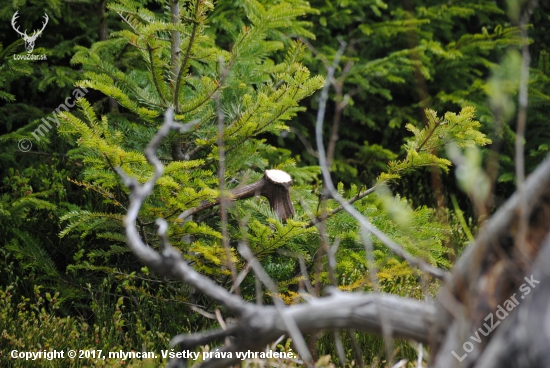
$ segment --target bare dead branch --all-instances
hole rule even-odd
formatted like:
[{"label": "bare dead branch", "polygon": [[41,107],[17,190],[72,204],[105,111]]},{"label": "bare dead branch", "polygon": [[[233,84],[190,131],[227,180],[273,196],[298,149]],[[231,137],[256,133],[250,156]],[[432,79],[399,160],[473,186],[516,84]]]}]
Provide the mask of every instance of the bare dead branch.
[{"label": "bare dead branch", "polygon": [[128,176],[119,166],[116,170],[123,180],[125,184],[131,191],[131,199],[127,214],[124,220],[128,245],[135,255],[152,270],[159,274],[177,279],[193,286],[211,298],[219,302],[237,315],[241,314],[246,307],[246,303],[239,297],[231,294],[208,278],[196,272],[183,260],[181,255],[177,250],[170,246],[165,236],[166,226],[161,224],[159,229],[164,245],[163,253],[159,253],[141,240],[136,224],[139,211],[144,201],[151,193],[157,180],[161,177],[164,171],[164,167],[156,155],[156,150],[162,141],[172,129],[187,132],[196,122],[184,125],[173,121],[173,109],[166,111],[164,123],[145,150],[145,155],[148,161],[154,168],[153,177],[142,185],[135,179]]},{"label": "bare dead branch", "polygon": [[[389,295],[357,293],[345,293],[331,288],[329,297],[314,299],[309,303],[294,305],[286,307],[282,310],[284,317],[295,321],[298,329],[304,334],[317,332],[322,330],[345,329],[354,329],[373,333],[381,334],[381,322],[380,314],[381,310],[385,310],[393,329],[393,336],[403,338],[409,338],[426,343],[428,339],[428,333],[435,320],[435,309],[434,305],[415,300]],[[260,351],[267,345],[286,333],[284,322],[274,306],[263,306],[248,310],[239,321],[239,329],[234,335],[232,344],[221,349],[220,352],[233,352],[233,358],[210,359],[202,364],[200,368],[211,368],[226,367],[239,362],[234,353],[247,350]]]},{"label": "bare dead branch", "polygon": [[550,271],[550,232],[532,270],[528,273],[528,277],[533,274],[533,279],[539,282],[531,294],[525,296],[515,311],[502,322],[476,364],[474,368],[493,368],[512,367],[516,368],[537,367],[550,367],[550,357],[547,352],[550,345],[550,323],[548,317],[550,310]]},{"label": "bare dead branch", "polygon": [[289,127],[289,131],[295,134],[299,139],[302,143],[306,149],[307,152],[314,157],[318,158],[318,155],[304,135],[303,135],[301,131],[293,127]]},{"label": "bare dead branch", "polygon": [[173,337],[170,343],[171,347],[178,346],[182,349],[188,350],[193,349],[198,346],[208,344],[215,340],[224,338],[233,334],[237,331],[237,326],[230,326],[229,328],[223,329],[218,329],[204,332],[200,333],[190,334],[184,334]]},{"label": "bare dead branch", "polygon": [[[332,181],[326,159],[326,155],[323,142],[323,125],[326,108],[326,103],[328,99],[328,92],[330,85],[329,81],[333,78],[336,67],[334,63],[328,70],[324,86],[321,93],[315,131],[320,164],[325,184],[327,189],[332,196],[342,207],[345,210],[359,222],[360,226],[367,230],[375,236],[393,252],[407,261],[412,266],[417,267],[422,271],[431,275],[442,280],[448,273],[429,264],[424,260],[415,258],[407,252],[399,245],[393,241],[384,233],[371,224],[370,221],[352,206],[349,202],[344,200],[337,191]],[[340,57],[343,52],[343,48],[339,48]],[[336,65],[339,60],[338,54],[335,59]]]},{"label": "bare dead branch", "polygon": [[[381,182],[370,188],[358,194],[346,202],[350,205],[374,192],[377,188],[385,182]],[[344,206],[340,205],[335,209],[325,214],[325,220],[344,210]],[[322,216],[319,216],[310,221],[310,222],[306,227],[308,228],[314,226],[322,220]]]}]

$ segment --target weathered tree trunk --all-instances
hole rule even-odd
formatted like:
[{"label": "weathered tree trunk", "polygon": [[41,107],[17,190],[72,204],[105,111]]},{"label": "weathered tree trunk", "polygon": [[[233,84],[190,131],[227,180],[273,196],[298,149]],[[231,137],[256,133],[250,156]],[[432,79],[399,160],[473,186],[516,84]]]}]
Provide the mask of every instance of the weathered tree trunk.
[{"label": "weathered tree trunk", "polygon": [[[546,159],[527,180],[521,194],[517,193],[505,203],[488,222],[475,241],[457,263],[450,279],[439,293],[438,302],[438,317],[432,337],[432,346],[434,354],[433,366],[442,368],[465,367],[474,367],[479,359],[486,359],[484,350],[496,333],[492,332],[483,335],[499,322],[496,313],[510,297],[515,296],[521,306],[523,302],[520,287],[526,283],[525,277],[530,277],[533,273],[533,265],[539,256],[543,244],[550,231],[550,159]],[[521,201],[525,201],[527,229],[525,240],[519,237],[521,214]],[[546,310],[548,303],[538,307]],[[538,287],[534,294],[540,293]],[[532,296],[525,295],[526,300]]]},{"label": "weathered tree trunk", "polygon": [[476,363],[474,368],[521,368],[550,367],[550,236],[546,238],[544,247],[541,251],[534,267],[531,271],[532,276],[530,280],[534,285],[533,292],[523,299],[519,298],[520,303],[516,310],[505,319],[494,333],[491,340]]},{"label": "weathered tree trunk", "polygon": [[[240,187],[235,188],[229,191],[232,200],[239,200],[249,198],[258,195],[266,197],[270,204],[271,208],[277,215],[283,221],[294,215],[295,211],[290,195],[290,187],[292,184],[292,177],[287,173],[280,170],[265,170],[264,175],[261,179],[253,183]],[[178,218],[184,219],[194,214],[217,205],[221,202],[221,198],[218,198],[211,202],[205,201],[199,206],[185,211]]]}]

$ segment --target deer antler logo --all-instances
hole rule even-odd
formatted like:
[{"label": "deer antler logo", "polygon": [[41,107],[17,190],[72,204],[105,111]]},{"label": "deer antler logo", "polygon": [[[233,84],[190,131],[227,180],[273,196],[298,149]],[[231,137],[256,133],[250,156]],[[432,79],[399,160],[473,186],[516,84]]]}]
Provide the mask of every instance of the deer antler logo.
[{"label": "deer antler logo", "polygon": [[46,12],[44,16],[45,21],[43,23],[42,30],[35,30],[31,36],[27,35],[27,30],[23,33],[19,31],[19,27],[16,25],[16,21],[19,16],[17,10],[12,18],[11,24],[13,28],[17,33],[23,37],[25,43],[25,47],[28,53],[32,53],[35,46],[35,42],[37,38],[42,32],[45,28],[48,22],[49,18]]}]

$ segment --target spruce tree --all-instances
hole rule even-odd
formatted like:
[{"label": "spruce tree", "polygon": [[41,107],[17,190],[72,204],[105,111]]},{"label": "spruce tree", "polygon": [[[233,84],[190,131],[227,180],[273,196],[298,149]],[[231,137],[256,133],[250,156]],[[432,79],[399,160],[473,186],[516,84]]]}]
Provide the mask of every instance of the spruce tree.
[{"label": "spruce tree", "polygon": [[[159,246],[155,218],[168,219],[170,240],[196,269],[229,288],[245,265],[233,250],[238,240],[243,237],[281,287],[286,302],[291,303],[297,295],[296,286],[301,277],[297,271],[300,257],[312,268],[318,251],[319,234],[314,224],[323,211],[329,212],[328,232],[330,239],[342,239],[342,251],[338,255],[337,275],[344,290],[370,289],[362,273],[367,267],[364,250],[357,250],[359,230],[349,215],[339,211],[337,203],[329,201],[324,209],[319,208],[319,198],[310,189],[319,172],[317,167],[296,167],[296,162],[264,140],[265,133],[276,134],[289,129],[285,123],[303,109],[297,103],[321,87],[323,79],[310,73],[300,62],[306,48],[300,41],[288,42],[282,58],[284,43],[270,37],[285,29],[300,30],[298,18],[311,11],[305,3],[295,2],[264,6],[250,1],[245,8],[247,19],[231,41],[223,40],[231,49],[223,49],[205,30],[212,4],[200,1],[179,4],[179,13],[172,7],[156,13],[126,0],[108,5],[127,25],[107,40],[95,43],[91,48],[79,50],[72,61],[84,67],[86,78],[78,82],[79,86],[100,91],[119,103],[119,110],[99,117],[91,104],[84,98],[78,102],[84,119],[67,112],[62,114],[63,124],[59,132],[78,145],[70,153],[71,157],[82,161],[85,167],[82,179],[72,181],[86,189],[100,193],[111,209],[104,212],[84,210],[71,211],[62,218],[67,224],[60,236],[92,236],[108,240],[82,251],[81,257],[71,269],[88,269],[114,274],[123,269],[125,282],[137,292],[146,292],[133,286],[132,275],[149,278],[148,270],[136,268],[124,245],[122,223],[128,200],[128,192],[114,168],[119,168],[142,183],[153,174],[142,152],[158,129],[165,110],[173,107],[175,120],[194,125],[188,132],[174,133],[161,145],[159,155],[167,168],[137,220],[141,235],[148,244]],[[407,250],[423,257],[436,266],[449,267],[449,250],[443,246],[450,229],[433,221],[434,212],[426,207],[412,210],[404,199],[365,196],[366,187],[353,186],[345,195],[362,200],[355,203],[363,213],[372,213],[374,224],[388,231],[391,237],[402,242]],[[403,173],[427,166],[437,166],[447,171],[451,162],[440,157],[444,145],[453,142],[462,147],[488,144],[488,140],[478,131],[479,125],[473,118],[474,108],[466,108],[459,114],[448,114],[439,118],[434,111],[426,111],[427,126],[423,129],[407,126],[412,132],[403,160],[392,160],[374,184],[381,187],[402,177]],[[265,169],[283,170],[292,176],[291,196],[297,211],[294,216],[283,220],[273,211],[265,197],[236,202],[230,207],[226,234],[216,205],[221,197],[234,194],[244,185],[260,180]],[[382,243],[376,242],[378,261],[391,278],[395,277],[395,267],[402,268],[404,284],[414,292],[414,271],[404,263],[396,262]],[[254,285],[249,277],[241,286],[245,294],[252,298]],[[326,268],[322,265],[317,283],[328,282]],[[396,219],[390,213],[399,213],[398,207],[410,215]],[[197,297],[184,292],[184,301]],[[178,216],[189,211],[196,213],[192,216]],[[197,213],[197,206],[208,210]],[[224,185],[230,192],[219,191]],[[394,281],[387,288],[396,288]]]}]

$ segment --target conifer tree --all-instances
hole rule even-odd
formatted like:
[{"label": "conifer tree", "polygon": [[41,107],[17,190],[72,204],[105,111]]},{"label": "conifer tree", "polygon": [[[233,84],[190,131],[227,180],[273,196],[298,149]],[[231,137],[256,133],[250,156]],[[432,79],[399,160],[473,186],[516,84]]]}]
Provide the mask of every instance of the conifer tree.
[{"label": "conifer tree", "polygon": [[[7,287],[17,280],[21,292],[29,292],[35,284],[42,284],[49,293],[62,287],[65,300],[80,299],[83,294],[79,287],[71,287],[64,272],[64,266],[67,262],[66,255],[71,254],[76,244],[58,240],[59,218],[74,204],[85,204],[87,199],[71,189],[65,178],[70,175],[78,175],[78,166],[66,165],[64,151],[68,146],[55,135],[55,129],[51,129],[37,141],[32,136],[46,118],[69,96],[80,74],[68,64],[75,43],[91,43],[95,27],[93,23],[85,24],[79,18],[92,7],[63,7],[60,1],[52,1],[46,5],[39,1],[28,1],[23,6],[17,3],[3,4],[0,11],[2,41],[0,49],[0,98],[4,102],[0,107],[0,241],[3,254],[2,268],[7,267],[12,261],[16,266],[1,283]],[[18,11],[17,25],[22,29],[31,29],[35,21],[40,21],[46,13],[49,18],[47,26],[37,40],[33,51],[35,55],[46,55],[47,61],[33,61],[20,58],[28,54],[24,46],[24,41],[12,27],[11,21]],[[64,42],[59,42],[60,28],[58,23],[68,24]]]},{"label": "conifer tree", "polygon": [[[299,42],[290,43],[285,51],[283,42],[271,39],[271,33],[287,29],[298,32],[303,28],[297,18],[311,11],[306,3],[296,2],[265,6],[250,1],[247,8],[248,22],[235,34],[230,50],[222,49],[205,30],[212,4],[198,0],[190,3],[173,3],[169,11],[154,12],[128,1],[113,3],[108,7],[119,14],[126,27],[104,41],[97,42],[89,49],[79,49],[72,61],[85,67],[85,78],[77,85],[102,92],[119,103],[119,113],[110,113],[99,118],[93,107],[85,98],[78,102],[84,119],[63,112],[60,133],[78,143],[70,153],[71,157],[82,160],[86,166],[82,180],[70,179],[76,184],[101,194],[111,210],[101,213],[85,210],[70,211],[62,219],[68,223],[60,236],[65,237],[73,233],[92,234],[109,241],[87,250],[74,268],[97,269],[112,273],[120,266],[126,252],[122,232],[122,220],[128,199],[127,192],[113,168],[119,167],[143,182],[151,175],[151,170],[141,152],[157,130],[165,109],[173,106],[176,119],[194,125],[190,132],[173,134],[162,148],[162,158],[168,165],[149,207],[139,216],[142,235],[152,243],[158,242],[154,229],[156,217],[171,219],[171,238],[200,271],[226,282],[230,273],[221,229],[217,219],[207,220],[212,214],[199,214],[192,219],[178,220],[178,215],[184,211],[220,197],[220,177],[229,189],[261,178],[264,169],[271,169],[266,156],[275,149],[258,136],[287,130],[284,123],[302,109],[297,103],[321,87],[323,78],[313,77],[300,62],[305,47]],[[290,218],[282,224],[265,200],[253,200],[230,210],[252,212],[257,219],[252,221],[251,236],[258,236],[258,252],[267,256],[288,242],[297,242],[314,229],[305,229],[302,222]],[[316,169],[296,169],[293,160],[287,160],[272,168],[286,170],[293,177],[296,188],[314,177]],[[277,63],[270,57],[277,54],[286,56]],[[121,255],[115,267],[108,259]],[[228,229],[232,238],[239,226]]]},{"label": "conifer tree", "polygon": [[[243,238],[279,284],[286,302],[291,303],[297,295],[296,286],[302,276],[296,271],[302,258],[313,268],[320,235],[314,226],[325,211],[331,218],[327,225],[330,239],[340,238],[343,250],[338,254],[336,274],[343,290],[370,289],[362,273],[367,267],[364,251],[356,251],[359,229],[350,216],[340,211],[336,202],[330,201],[321,210],[318,199],[309,186],[319,172],[317,167],[296,167],[294,159],[267,161],[278,150],[261,139],[267,133],[277,134],[288,129],[285,123],[303,109],[297,103],[321,87],[323,78],[313,77],[300,62],[306,47],[298,41],[284,43],[271,38],[286,29],[305,34],[298,18],[312,11],[305,3],[294,2],[263,5],[252,1],[244,7],[248,19],[237,32],[231,33],[230,49],[221,48],[205,30],[212,9],[211,3],[198,0],[155,12],[127,1],[112,3],[108,8],[117,12],[126,26],[107,40],[98,42],[88,49],[81,48],[72,60],[85,68],[85,79],[78,82],[79,86],[96,90],[117,101],[121,111],[99,116],[85,97],[78,102],[84,119],[67,112],[61,115],[64,122],[60,132],[78,145],[69,154],[85,164],[82,180],[71,180],[84,188],[100,193],[111,209],[104,212],[78,210],[67,213],[63,218],[67,223],[61,237],[92,234],[107,241],[84,251],[73,269],[100,270],[114,275],[124,264],[133,262],[126,253],[122,224],[129,197],[115,169],[119,169],[142,183],[152,176],[152,170],[141,152],[157,131],[165,109],[174,108],[174,119],[191,126],[188,131],[172,133],[160,147],[159,156],[167,167],[137,220],[142,238],[151,245],[160,243],[155,228],[155,218],[168,219],[170,242],[182,252],[194,268],[229,288],[238,288],[236,274],[244,270],[244,264],[234,251],[237,239]],[[354,185],[347,193],[340,189],[364,213],[372,213],[375,225],[386,229],[391,237],[405,245],[405,250],[439,267],[449,267],[449,250],[442,245],[450,234],[447,226],[433,222],[434,212],[428,208],[409,209],[406,200],[366,196],[374,190]],[[423,129],[408,126],[412,133],[403,160],[394,160],[374,184],[379,187],[401,178],[402,173],[426,166],[437,166],[447,170],[451,162],[439,157],[445,144],[452,141],[461,146],[486,145],[489,141],[477,130],[479,125],[473,118],[473,108],[466,108],[459,114],[447,114],[439,119],[434,111],[426,111],[429,124]],[[220,198],[233,195],[244,185],[261,180],[264,169],[285,170],[292,178],[291,196],[297,211],[295,215],[282,221],[263,198],[235,202],[229,209],[229,221],[218,217]],[[414,271],[406,263],[393,260],[393,253],[377,240],[379,265],[388,272],[388,289],[395,289],[396,273],[403,275],[402,284],[414,292]],[[329,282],[325,263],[314,284]],[[248,277],[241,286],[246,295],[252,295],[253,284]],[[124,272],[149,273],[131,266]],[[391,217],[403,211],[410,216]],[[125,277],[131,286],[133,273]],[[191,300],[195,296],[186,294],[183,300]],[[284,57],[277,61],[285,44]]]}]

